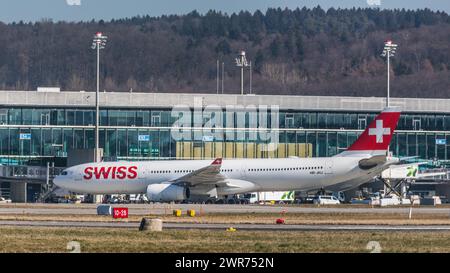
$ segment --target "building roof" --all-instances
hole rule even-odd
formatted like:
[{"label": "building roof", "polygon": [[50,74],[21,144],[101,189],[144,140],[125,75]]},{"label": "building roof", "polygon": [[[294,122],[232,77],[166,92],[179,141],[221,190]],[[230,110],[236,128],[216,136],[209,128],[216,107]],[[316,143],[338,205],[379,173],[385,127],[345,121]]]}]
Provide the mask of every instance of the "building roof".
[{"label": "building roof", "polygon": [[[377,112],[385,107],[385,98],[375,97],[352,97],[320,96],[293,96],[263,95],[205,94],[167,93],[100,92],[100,107],[117,108],[171,108],[176,105],[183,105],[191,107],[199,105],[217,105],[223,107],[230,105],[240,105],[244,106],[253,105],[278,105],[281,110],[310,110],[333,111],[352,111]],[[70,91],[58,92],[14,91],[0,91],[0,106],[5,107],[17,106],[40,107],[95,107],[95,92],[74,92]],[[402,111],[407,112],[450,113],[450,99],[399,98],[391,98],[391,106],[398,106]]]}]

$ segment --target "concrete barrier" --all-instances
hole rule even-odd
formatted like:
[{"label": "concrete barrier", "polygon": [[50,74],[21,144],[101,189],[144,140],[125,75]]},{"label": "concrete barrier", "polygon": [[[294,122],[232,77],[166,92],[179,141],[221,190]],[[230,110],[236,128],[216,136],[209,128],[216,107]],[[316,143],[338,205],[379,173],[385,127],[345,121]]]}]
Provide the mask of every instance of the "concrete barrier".
[{"label": "concrete barrier", "polygon": [[139,231],[162,231],[163,225],[163,223],[161,219],[152,219],[142,218],[139,229]]},{"label": "concrete barrier", "polygon": [[110,215],[108,216],[112,215],[112,206],[108,205],[101,205],[97,206],[97,215]]},{"label": "concrete barrier", "polygon": [[191,217],[195,217],[196,213],[195,210],[191,210],[193,209],[187,211],[187,215]]},{"label": "concrete barrier", "polygon": [[183,212],[179,209],[175,209],[177,210],[173,210],[173,215],[177,217],[181,217],[182,213]]}]

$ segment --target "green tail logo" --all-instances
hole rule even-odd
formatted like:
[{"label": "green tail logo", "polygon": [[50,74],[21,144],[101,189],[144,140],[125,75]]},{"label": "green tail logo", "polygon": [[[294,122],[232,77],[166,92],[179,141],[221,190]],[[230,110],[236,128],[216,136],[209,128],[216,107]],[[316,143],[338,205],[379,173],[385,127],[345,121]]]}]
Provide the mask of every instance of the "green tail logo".
[{"label": "green tail logo", "polygon": [[284,200],[289,200],[294,198],[294,191],[288,191],[290,192],[286,192],[282,195],[281,199]]},{"label": "green tail logo", "polygon": [[416,177],[417,171],[418,173],[418,168],[414,166],[409,166],[411,167],[407,167],[407,177]]}]

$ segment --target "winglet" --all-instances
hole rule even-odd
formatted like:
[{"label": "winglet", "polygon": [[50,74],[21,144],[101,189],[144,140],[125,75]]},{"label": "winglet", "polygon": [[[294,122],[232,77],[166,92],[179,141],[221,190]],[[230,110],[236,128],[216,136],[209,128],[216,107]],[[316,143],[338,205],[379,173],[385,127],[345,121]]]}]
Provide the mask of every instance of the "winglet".
[{"label": "winglet", "polygon": [[211,165],[221,165],[222,163],[222,158],[216,158],[212,163]]}]

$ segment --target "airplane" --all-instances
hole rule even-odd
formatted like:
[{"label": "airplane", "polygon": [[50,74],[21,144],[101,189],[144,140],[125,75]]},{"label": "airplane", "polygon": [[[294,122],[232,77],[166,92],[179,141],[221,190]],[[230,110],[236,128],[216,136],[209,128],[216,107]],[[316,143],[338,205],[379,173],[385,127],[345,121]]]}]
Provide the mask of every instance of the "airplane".
[{"label": "airplane", "polygon": [[227,159],[217,158],[212,163],[208,160],[189,160],[126,162],[107,162],[89,163],[67,168],[59,175],[53,181],[56,186],[81,194],[146,194],[149,201],[156,202],[165,202],[189,200],[190,196],[220,197],[251,192],[276,191],[308,191],[322,189],[336,191],[341,191],[354,188],[369,181],[391,165],[399,163],[399,159],[389,155],[389,146],[400,116],[400,111],[395,108],[386,108],[374,119],[354,143],[347,149],[339,154],[332,157],[303,158],[261,159]]}]

